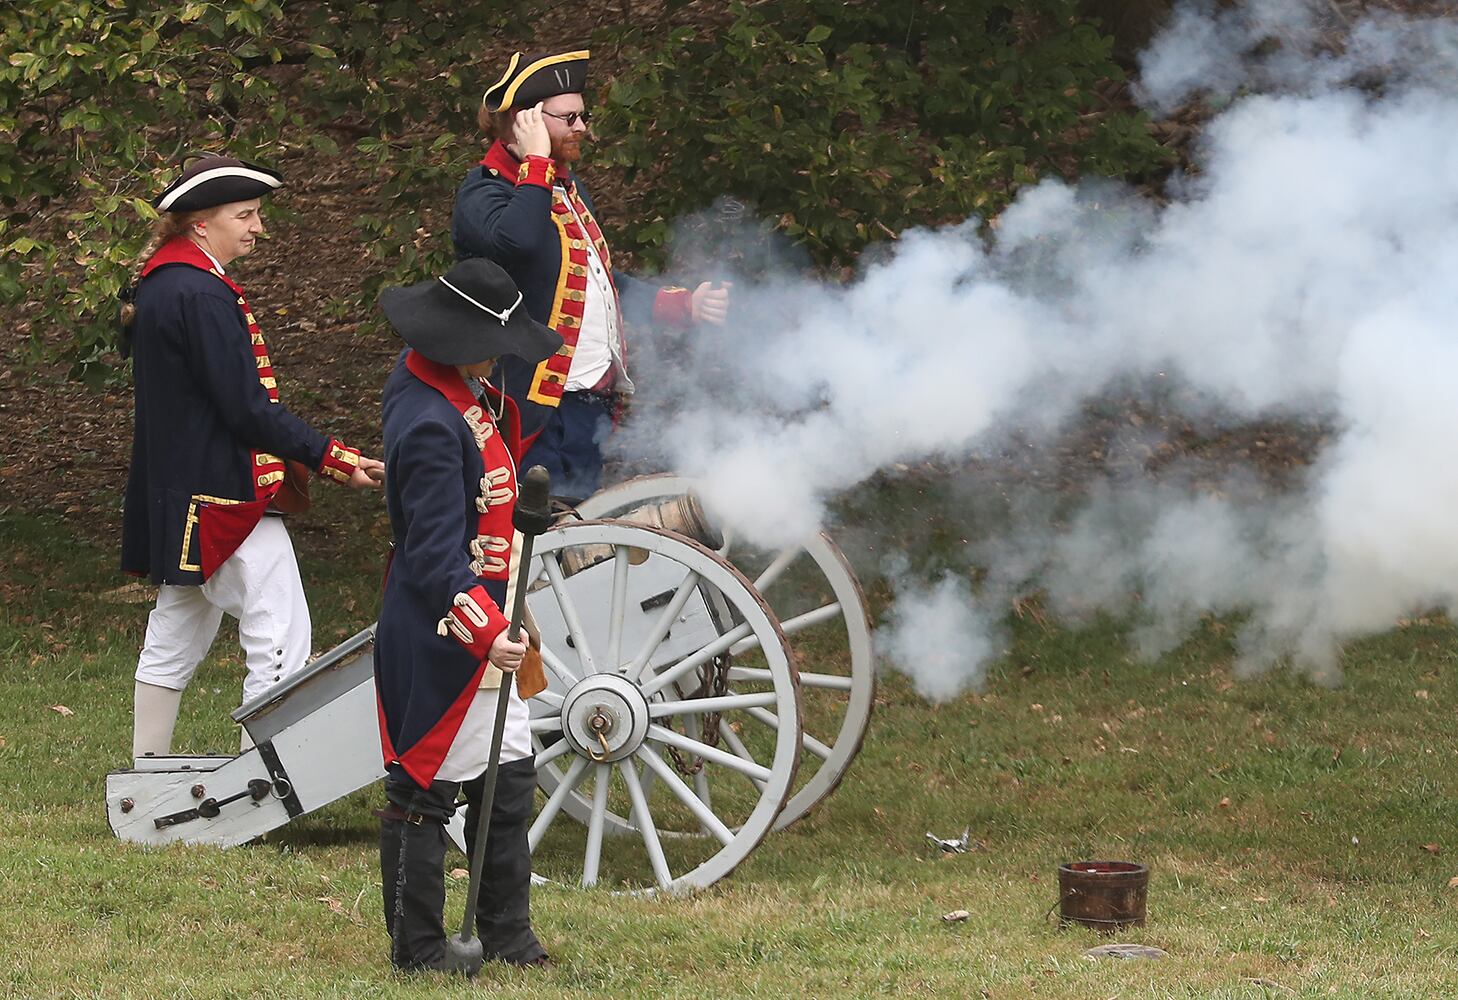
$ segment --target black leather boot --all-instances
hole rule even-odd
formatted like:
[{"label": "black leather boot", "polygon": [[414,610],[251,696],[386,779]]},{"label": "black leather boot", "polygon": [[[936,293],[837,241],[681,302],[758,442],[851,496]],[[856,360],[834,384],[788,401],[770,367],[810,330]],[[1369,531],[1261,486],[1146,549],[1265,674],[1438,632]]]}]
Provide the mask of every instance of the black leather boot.
[{"label": "black leather boot", "polygon": [[[477,910],[477,932],[482,942],[486,959],[522,966],[544,964],[550,959],[531,928],[529,908],[531,861],[527,835],[536,783],[535,759],[529,757],[499,765]],[[462,785],[468,804],[465,820],[468,855],[473,857],[483,779],[479,777]]]},{"label": "black leather boot", "polygon": [[384,780],[389,807],[382,811],[380,846],[383,912],[391,940],[391,963],[402,970],[441,969],[445,954],[444,902],[444,861],[448,841],[443,824],[453,813],[458,783],[438,781],[423,790],[409,778],[393,771]]}]

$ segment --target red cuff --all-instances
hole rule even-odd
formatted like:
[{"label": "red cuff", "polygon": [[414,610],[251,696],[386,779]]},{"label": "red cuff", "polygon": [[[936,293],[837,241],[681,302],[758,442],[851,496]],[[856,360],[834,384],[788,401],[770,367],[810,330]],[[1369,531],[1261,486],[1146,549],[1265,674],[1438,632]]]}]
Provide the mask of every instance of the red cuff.
[{"label": "red cuff", "polygon": [[522,162],[519,169],[517,181],[518,186],[522,184],[532,184],[546,188],[550,190],[554,181],[556,168],[554,162],[548,157],[529,155]]},{"label": "red cuff", "polygon": [[448,613],[438,624],[437,634],[452,636],[479,661],[486,660],[493,642],[509,624],[484,587],[477,585],[468,591],[457,594]]},{"label": "red cuff", "polygon": [[360,452],[343,444],[336,439],[331,439],[327,447],[322,461],[317,471],[320,475],[328,477],[342,484],[348,484],[359,462]]},{"label": "red cuff", "polygon": [[653,320],[657,325],[678,329],[688,329],[692,324],[692,292],[686,288],[674,286],[660,288],[655,298],[653,309]]}]

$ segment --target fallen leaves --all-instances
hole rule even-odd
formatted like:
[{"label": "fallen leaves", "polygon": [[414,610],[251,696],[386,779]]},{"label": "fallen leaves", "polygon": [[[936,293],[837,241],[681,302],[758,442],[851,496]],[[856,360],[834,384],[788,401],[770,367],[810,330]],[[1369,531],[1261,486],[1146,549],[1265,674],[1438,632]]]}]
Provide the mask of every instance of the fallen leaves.
[{"label": "fallen leaves", "polygon": [[449,871],[449,877],[453,879],[468,878],[469,876],[469,870],[465,868],[454,868]]},{"label": "fallen leaves", "polygon": [[945,923],[955,923],[967,920],[970,916],[970,911],[963,909],[957,909],[944,914],[941,919]]},{"label": "fallen leaves", "polygon": [[1439,855],[1441,852],[1441,846],[1436,843],[1423,844],[1422,849],[1429,854],[1435,856]]},{"label": "fallen leaves", "polygon": [[120,604],[147,604],[152,603],[157,599],[158,587],[144,581],[134,581],[112,589],[94,595],[98,600],[109,603]]},{"label": "fallen leaves", "polygon": [[71,717],[75,715],[75,712],[63,704],[49,706],[51,711],[55,712],[63,717]]}]

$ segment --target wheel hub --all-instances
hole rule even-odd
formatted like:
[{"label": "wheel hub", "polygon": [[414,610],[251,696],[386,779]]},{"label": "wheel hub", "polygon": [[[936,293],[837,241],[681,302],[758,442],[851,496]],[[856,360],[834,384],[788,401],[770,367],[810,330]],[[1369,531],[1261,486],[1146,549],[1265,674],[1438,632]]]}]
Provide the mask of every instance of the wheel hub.
[{"label": "wheel hub", "polygon": [[578,682],[564,698],[561,715],[564,736],[579,754],[600,762],[613,762],[629,756],[642,744],[647,732],[650,719],[648,704],[637,685],[618,674],[594,674]]}]

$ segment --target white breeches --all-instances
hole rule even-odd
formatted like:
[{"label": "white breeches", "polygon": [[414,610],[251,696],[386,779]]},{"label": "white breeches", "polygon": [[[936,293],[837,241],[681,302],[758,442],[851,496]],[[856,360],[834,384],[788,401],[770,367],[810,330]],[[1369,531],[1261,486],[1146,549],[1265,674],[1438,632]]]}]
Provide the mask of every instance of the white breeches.
[{"label": "white breeches", "polygon": [[293,548],[282,517],[265,516],[237,549],[201,586],[163,585],[149,620],[136,674],[136,681],[180,691],[185,689],[214,640],[223,612],[237,619],[247,670],[242,696],[245,703],[303,666],[311,650],[311,621]]}]

